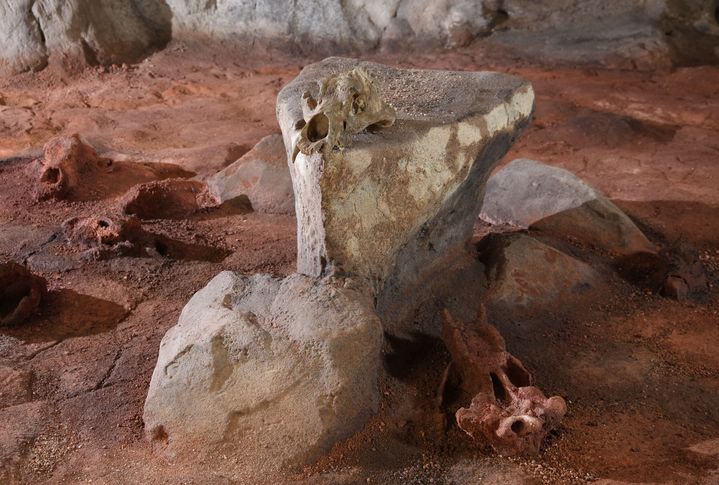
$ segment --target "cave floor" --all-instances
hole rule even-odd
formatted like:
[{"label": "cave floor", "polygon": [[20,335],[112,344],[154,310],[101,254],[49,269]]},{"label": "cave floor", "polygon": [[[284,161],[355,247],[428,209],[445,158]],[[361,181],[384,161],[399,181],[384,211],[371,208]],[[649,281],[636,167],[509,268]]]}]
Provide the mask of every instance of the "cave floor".
[{"label": "cave floor", "polygon": [[[525,322],[494,322],[503,329],[509,350],[523,360],[547,395],[564,395],[570,412],[539,457],[533,460],[502,457],[474,444],[455,428],[439,432],[432,419],[396,422],[392,407],[408,400],[395,392],[409,392],[420,407],[431,401],[447,358],[439,342],[423,342],[410,352],[427,358],[406,360],[399,385],[384,379],[382,409],[360,434],[339,445],[317,463],[285,479],[302,483],[380,483],[384,484],[543,483],[719,483],[719,107],[719,67],[690,67],[654,73],[542,65],[506,58],[471,47],[454,52],[431,52],[410,58],[377,55],[369,58],[410,67],[504,71],[532,80],[537,97],[535,119],[503,161],[525,156],[568,169],[597,187],[635,219],[654,241],[692,256],[707,275],[708,287],[697,297],[682,302],[663,298],[654,291],[615,281],[600,301],[585,306],[538,311]],[[235,57],[220,49],[197,52],[177,44],[135,66],[108,69],[90,68],[73,76],[50,70],[0,80],[0,257],[24,262],[48,280],[50,292],[38,315],[19,327],[0,329],[0,366],[32,372],[31,395],[22,403],[0,408],[0,476],[10,483],[233,483],[208,463],[181,463],[155,453],[143,436],[142,407],[161,337],[174,323],[188,298],[220,270],[286,275],[294,271],[296,221],[290,216],[203,211],[187,219],[143,221],[144,228],[174,240],[232,251],[223,261],[157,257],[82,261],[76,251],[56,239],[59,224],[69,217],[109,214],[117,204],[114,195],[100,194],[93,200],[78,202],[34,202],[28,164],[52,135],[79,133],[101,152],[118,159],[174,163],[199,174],[210,174],[238,158],[263,136],[279,131],[274,112],[275,95],[308,60],[280,56]]]}]

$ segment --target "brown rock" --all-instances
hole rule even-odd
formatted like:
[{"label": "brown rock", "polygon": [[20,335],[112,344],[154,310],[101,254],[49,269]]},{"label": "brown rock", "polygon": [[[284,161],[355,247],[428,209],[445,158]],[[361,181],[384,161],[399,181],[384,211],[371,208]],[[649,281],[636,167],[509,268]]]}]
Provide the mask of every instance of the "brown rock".
[{"label": "brown rock", "polygon": [[14,262],[0,263],[0,326],[19,324],[35,313],[46,292],[46,282],[44,278],[34,275],[23,266]]},{"label": "brown rock", "polygon": [[124,213],[130,215],[134,215],[142,219],[174,219],[186,217],[211,204],[205,183],[199,181],[174,178],[165,180],[149,182],[135,186],[123,197],[120,204]]}]

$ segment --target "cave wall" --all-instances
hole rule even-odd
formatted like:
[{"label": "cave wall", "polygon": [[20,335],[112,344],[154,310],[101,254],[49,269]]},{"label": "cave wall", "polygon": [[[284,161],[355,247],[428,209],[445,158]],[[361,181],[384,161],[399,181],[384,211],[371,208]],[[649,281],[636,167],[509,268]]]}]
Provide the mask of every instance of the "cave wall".
[{"label": "cave wall", "polygon": [[0,71],[12,73],[42,69],[51,62],[65,66],[136,62],[173,41],[223,41],[241,49],[280,49],[307,55],[317,55],[464,46],[477,38],[552,62],[600,64],[624,67],[651,67],[689,63],[719,63],[719,0],[270,0],[0,0]]}]

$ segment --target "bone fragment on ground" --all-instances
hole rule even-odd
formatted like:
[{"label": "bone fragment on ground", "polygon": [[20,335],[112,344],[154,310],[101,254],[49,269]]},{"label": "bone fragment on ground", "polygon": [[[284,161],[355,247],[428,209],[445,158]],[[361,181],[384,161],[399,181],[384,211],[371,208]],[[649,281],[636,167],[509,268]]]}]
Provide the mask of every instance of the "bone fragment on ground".
[{"label": "bone fragment on ground", "polygon": [[[519,78],[499,73],[404,70],[351,59],[331,58],[309,66],[278,94],[277,112],[284,139],[295,193],[298,224],[298,272],[313,276],[335,272],[356,276],[369,285],[378,302],[378,310],[390,331],[406,329],[406,309],[394,308],[396,303],[419,299],[414,291],[447,263],[447,255],[465,247],[479,212],[487,176],[529,119],[535,98],[530,84]],[[370,104],[376,114],[358,123],[343,98],[331,95],[326,102],[321,88],[328,80],[353,77],[358,72],[366,73],[367,93],[379,93],[384,104],[392,107],[396,115],[393,125],[362,130],[366,125],[393,119],[381,103]],[[307,106],[317,101],[313,116],[320,110],[336,128],[345,122],[358,132],[329,127],[324,138],[308,137]],[[438,334],[439,329],[421,329]]]},{"label": "bone fragment on ground", "polygon": [[531,376],[519,360],[508,352],[504,340],[495,328],[487,323],[484,311],[480,312],[476,321],[470,324],[454,320],[446,309],[443,314],[444,324],[442,336],[452,358],[452,369],[459,375],[461,389],[473,396],[470,406],[457,410],[456,417],[459,427],[476,440],[485,440],[498,452],[516,455],[529,455],[538,453],[541,445],[547,434],[557,427],[566,412],[566,402],[556,395],[547,399],[540,389],[531,385]]}]

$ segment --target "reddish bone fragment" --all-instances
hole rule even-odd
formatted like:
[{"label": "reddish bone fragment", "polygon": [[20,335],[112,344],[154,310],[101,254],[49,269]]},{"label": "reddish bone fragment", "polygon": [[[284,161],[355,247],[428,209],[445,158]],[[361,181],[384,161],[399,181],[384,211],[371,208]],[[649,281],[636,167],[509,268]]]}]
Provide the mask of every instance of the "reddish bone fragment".
[{"label": "reddish bone fragment", "polygon": [[557,427],[566,412],[566,404],[563,398],[557,396],[546,398],[540,389],[531,385],[531,376],[518,359],[507,352],[504,340],[497,330],[486,322],[486,316],[483,307],[475,323],[469,325],[454,320],[448,310],[443,311],[443,339],[452,357],[452,369],[459,375],[462,390],[474,396],[469,407],[463,407],[456,412],[458,426],[474,439],[486,439],[497,452],[514,455],[529,455],[538,453],[542,442],[549,432]]}]

